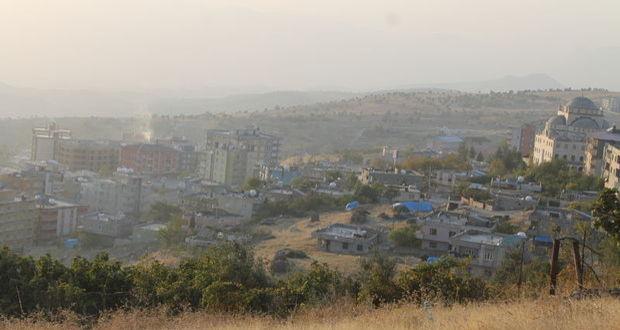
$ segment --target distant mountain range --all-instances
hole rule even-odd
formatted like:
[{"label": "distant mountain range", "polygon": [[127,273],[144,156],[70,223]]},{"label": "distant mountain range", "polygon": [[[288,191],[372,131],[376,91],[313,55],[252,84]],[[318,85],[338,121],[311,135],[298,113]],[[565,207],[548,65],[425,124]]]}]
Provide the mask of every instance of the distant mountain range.
[{"label": "distant mountain range", "polygon": [[[0,83],[0,117],[26,117],[37,116],[46,117],[75,116],[79,117],[98,116],[134,116],[152,113],[173,115],[180,114],[197,114],[207,112],[261,111],[267,108],[294,106],[348,99],[365,93],[359,93],[336,91],[278,91],[250,94],[239,94],[222,97],[199,97],[195,92],[190,95],[181,93],[147,92],[119,92],[107,91],[39,89],[15,87]],[[508,76],[495,80],[438,84],[418,84],[390,90],[408,91],[424,89],[436,89],[457,90],[465,92],[479,92],[535,89],[555,89],[564,87],[561,83],[543,73],[524,76]]]}]

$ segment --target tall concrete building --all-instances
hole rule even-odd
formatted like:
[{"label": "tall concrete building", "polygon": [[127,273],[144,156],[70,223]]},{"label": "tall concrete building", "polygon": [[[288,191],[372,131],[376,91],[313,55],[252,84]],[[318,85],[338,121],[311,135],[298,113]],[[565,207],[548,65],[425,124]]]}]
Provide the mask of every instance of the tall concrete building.
[{"label": "tall concrete building", "polygon": [[103,170],[113,171],[119,166],[120,150],[120,143],[111,141],[81,140],[64,140],[60,143],[56,160],[61,164],[65,166],[71,171],[86,170],[97,172]]},{"label": "tall concrete building", "polygon": [[57,154],[58,154],[61,142],[67,140],[71,139],[71,131],[63,129],[59,129],[55,123],[51,123],[46,128],[34,128],[32,131],[31,160],[34,161],[40,161],[57,160]]},{"label": "tall concrete building", "polygon": [[605,187],[611,189],[616,188],[616,189],[620,188],[620,146],[610,145],[612,144],[606,144],[603,153],[603,167],[601,176],[604,182]]},{"label": "tall concrete building", "polygon": [[120,160],[121,166],[127,168],[134,170],[136,173],[156,176],[175,173],[179,172],[179,157],[180,151],[171,146],[160,144],[147,144],[136,144],[124,145],[121,147]]},{"label": "tall concrete building", "polygon": [[620,146],[620,130],[613,126],[605,131],[595,132],[588,134],[586,141],[585,164],[585,173],[589,175],[598,176],[602,174],[604,164],[604,160],[603,158],[606,145]]},{"label": "tall concrete building", "polygon": [[232,186],[241,186],[249,177],[258,176],[258,170],[260,166],[275,167],[278,163],[280,141],[278,137],[262,132],[257,128],[249,128],[234,131],[224,130],[211,130],[207,131],[206,145],[203,154],[201,167],[202,175],[206,180]]},{"label": "tall concrete building", "polygon": [[44,198],[37,201],[37,207],[40,213],[38,220],[34,227],[34,237],[37,244],[54,242],[61,238],[69,235],[76,231],[77,227],[78,217],[80,206],[75,204],[72,204],[47,198]]},{"label": "tall concrete building", "polygon": [[585,97],[577,97],[565,105],[560,106],[556,116],[552,117],[546,122],[545,127],[542,132],[536,135],[534,144],[533,159],[534,164],[539,164],[552,161],[554,159],[562,159],[568,162],[570,166],[579,170],[583,170],[585,163],[586,138],[588,134],[599,131],[603,131],[610,126],[603,116],[603,111],[598,107],[589,99]]},{"label": "tall concrete building", "polygon": [[19,201],[0,202],[0,246],[7,246],[12,249],[20,249],[32,246],[34,242],[35,229],[35,225],[38,221],[39,213],[34,200],[28,200],[24,199]]},{"label": "tall concrete building", "polygon": [[611,112],[620,112],[620,97],[608,97],[602,100],[602,106],[603,110]]},{"label": "tall concrete building", "polygon": [[121,212],[128,215],[137,215],[142,211],[143,193],[142,178],[134,175],[128,172],[116,172],[112,179],[94,179],[81,185],[80,194],[80,204],[88,206],[90,210],[115,214]]}]

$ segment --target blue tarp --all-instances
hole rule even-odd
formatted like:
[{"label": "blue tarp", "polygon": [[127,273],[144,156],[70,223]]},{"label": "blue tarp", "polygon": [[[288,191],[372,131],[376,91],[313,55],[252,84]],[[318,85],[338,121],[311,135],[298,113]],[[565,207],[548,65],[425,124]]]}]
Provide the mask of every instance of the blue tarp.
[{"label": "blue tarp", "polygon": [[426,260],[427,263],[432,263],[436,262],[441,258],[434,256],[429,256]]},{"label": "blue tarp", "polygon": [[411,213],[422,212],[429,212],[433,211],[432,205],[430,202],[422,201],[418,202],[412,201],[408,201],[406,202],[402,202],[394,204],[393,207],[394,208],[401,206],[403,206],[407,208]]},{"label": "blue tarp", "polygon": [[358,201],[351,201],[350,203],[346,204],[345,209],[348,211],[350,211],[360,206]]},{"label": "blue tarp", "polygon": [[79,240],[74,238],[69,238],[71,239],[66,239],[64,242],[65,247],[69,249],[73,249],[74,248],[79,244]]},{"label": "blue tarp", "polygon": [[553,244],[553,239],[549,236],[545,235],[541,235],[539,236],[535,236],[533,240],[535,245],[550,246],[554,245]]}]

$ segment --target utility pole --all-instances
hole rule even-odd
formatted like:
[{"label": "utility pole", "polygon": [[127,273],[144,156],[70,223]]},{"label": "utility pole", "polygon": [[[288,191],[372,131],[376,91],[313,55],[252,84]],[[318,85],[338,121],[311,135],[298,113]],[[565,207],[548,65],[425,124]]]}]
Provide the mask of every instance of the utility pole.
[{"label": "utility pole", "polygon": [[558,262],[559,253],[561,241],[558,239],[554,239],[553,243],[553,247],[551,263],[550,276],[550,287],[549,291],[550,295],[555,295],[556,291],[557,282]]},{"label": "utility pole", "polygon": [[577,240],[573,240],[572,245],[573,248],[574,264],[576,274],[579,290],[583,290],[583,274],[582,257],[580,254],[579,247],[579,243]]}]

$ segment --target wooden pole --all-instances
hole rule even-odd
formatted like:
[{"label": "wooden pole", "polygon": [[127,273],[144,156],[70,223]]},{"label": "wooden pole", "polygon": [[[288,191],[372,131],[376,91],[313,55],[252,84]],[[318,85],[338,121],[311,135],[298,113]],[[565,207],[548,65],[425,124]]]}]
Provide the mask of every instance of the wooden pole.
[{"label": "wooden pole", "polygon": [[579,242],[575,239],[572,243],[574,260],[574,264],[579,290],[583,290],[583,271],[581,258],[579,246]]},{"label": "wooden pole", "polygon": [[550,292],[549,290],[550,295],[555,295],[556,291],[557,282],[557,278],[558,260],[561,241],[557,239],[554,239],[553,243],[553,247],[550,271]]}]

